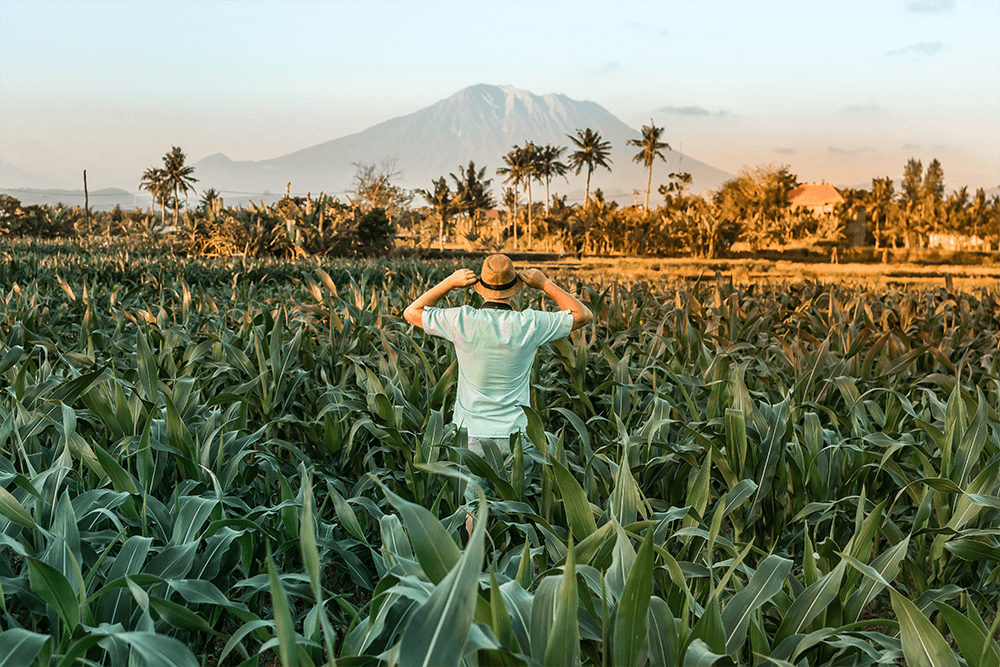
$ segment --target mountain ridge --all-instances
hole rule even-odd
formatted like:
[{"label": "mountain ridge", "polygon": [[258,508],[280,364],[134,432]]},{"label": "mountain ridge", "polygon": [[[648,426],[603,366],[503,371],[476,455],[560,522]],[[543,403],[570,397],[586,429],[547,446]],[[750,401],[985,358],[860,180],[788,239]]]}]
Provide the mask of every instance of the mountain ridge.
[{"label": "mountain ridge", "polygon": [[[371,165],[393,160],[401,173],[398,184],[405,188],[430,187],[432,181],[474,161],[478,168],[487,167],[487,177],[492,178],[495,193],[499,196],[501,181],[494,172],[510,148],[529,140],[541,145],[572,146],[567,136],[587,127],[597,130],[612,147],[613,172],[594,171],[591,189],[600,187],[632,200],[632,190],[646,191],[646,168],[631,161],[636,149],[626,143],[642,135],[595,102],[574,100],[560,93],[539,95],[508,85],[475,84],[416,112],[385,120],[362,131],[306,147],[278,157],[256,161],[235,161],[218,152],[193,164],[202,187],[239,192],[254,190],[282,191],[289,181],[294,191],[338,193],[349,190],[358,163]],[[732,175],[684,155],[683,169],[693,174],[695,192],[716,188]],[[679,153],[666,149],[667,161],[654,164],[653,189],[668,180],[668,173],[677,170]],[[570,172],[566,181],[555,179],[552,186],[560,192],[583,187],[586,171],[577,176]]]}]

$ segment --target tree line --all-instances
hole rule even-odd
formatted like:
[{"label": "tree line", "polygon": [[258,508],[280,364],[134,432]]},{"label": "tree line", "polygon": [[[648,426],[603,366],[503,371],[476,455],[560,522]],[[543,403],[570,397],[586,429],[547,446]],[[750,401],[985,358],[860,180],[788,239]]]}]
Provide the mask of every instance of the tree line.
[{"label": "tree line", "polygon": [[[801,183],[784,165],[763,165],[747,168],[706,196],[691,193],[692,176],[685,172],[669,173],[668,181],[655,187],[663,201],[651,207],[652,168],[671,146],[662,140],[664,129],[651,121],[629,145],[638,149],[631,159],[647,168],[647,182],[642,205],[624,206],[607,199],[600,189],[591,192],[591,176],[599,169],[613,170],[610,144],[591,128],[577,129],[566,147],[532,142],[512,146],[494,172],[501,184],[498,203],[486,168],[471,162],[421,188],[410,191],[395,184],[401,174],[391,160],[377,165],[356,163],[355,179],[344,203],[338,197],[285,197],[274,205],[226,208],[214,187],[203,191],[197,206],[191,210],[188,199],[198,181],[181,148],[174,147],[162,157],[162,164],[143,171],[140,184],[159,208],[159,220],[139,208],[80,216],[79,210],[43,206],[22,207],[10,196],[0,200],[0,235],[71,236],[75,234],[156,234],[166,228],[166,209],[172,209],[175,244],[185,252],[219,254],[353,254],[389,251],[397,235],[425,246],[448,242],[488,251],[522,247],[567,253],[684,254],[712,258],[742,241],[751,251],[795,243],[839,243],[846,223],[865,213],[867,241],[876,247],[926,247],[934,234],[956,234],[985,240],[993,247],[1000,246],[1000,196],[989,196],[981,188],[972,193],[965,187],[946,195],[942,164],[935,158],[925,170],[918,159],[907,161],[898,193],[891,177],[874,178],[870,189],[841,189],[843,200],[830,215],[790,209],[788,194]],[[571,172],[587,175],[584,202],[568,205],[566,196],[552,192],[552,181]],[[532,184],[545,187],[545,200],[535,202]],[[418,197],[424,206],[413,206]]]}]

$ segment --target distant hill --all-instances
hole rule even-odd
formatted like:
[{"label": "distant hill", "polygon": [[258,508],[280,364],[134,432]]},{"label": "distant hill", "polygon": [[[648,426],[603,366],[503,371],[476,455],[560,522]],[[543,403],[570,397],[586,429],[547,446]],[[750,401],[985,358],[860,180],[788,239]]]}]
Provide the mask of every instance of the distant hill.
[{"label": "distant hill", "polygon": [[[20,201],[22,205],[51,205],[62,204],[69,207],[83,206],[85,201],[84,191],[50,188],[46,189],[28,188],[10,188],[0,187],[0,194],[8,195]],[[117,205],[126,210],[130,209],[137,205],[148,205],[148,197],[146,202],[139,201],[128,191],[116,188],[106,188],[89,192],[89,205],[91,210],[111,210]]]},{"label": "distant hill", "polygon": [[[350,189],[355,171],[354,163],[376,164],[393,159],[402,174],[397,184],[407,188],[430,188],[432,180],[453,173],[473,159],[479,169],[485,166],[498,195],[501,179],[494,173],[511,147],[529,140],[539,144],[571,145],[566,135],[590,127],[612,145],[613,173],[594,171],[591,188],[600,188],[624,203],[633,203],[633,190],[646,191],[646,169],[631,160],[637,149],[626,145],[627,140],[640,138],[640,134],[595,102],[573,100],[561,94],[538,95],[511,87],[481,84],[466,88],[424,109],[380,123],[361,132],[325,142],[270,160],[237,162],[220,153],[193,163],[200,189],[212,187],[222,191],[227,203],[233,196],[226,192],[284,192],[286,182],[291,182],[293,192],[341,193]],[[716,188],[732,175],[684,155],[682,169],[692,174],[694,192]],[[666,150],[667,161],[654,165],[652,201],[660,198],[655,188],[668,180],[668,173],[678,170],[678,152]],[[552,193],[583,192],[585,172],[578,176],[570,174],[569,182],[560,178],[552,182]],[[544,186],[534,185],[532,194],[537,201],[544,199]]]},{"label": "distant hill", "polygon": [[0,188],[51,188],[60,185],[50,179],[19,168],[10,164],[0,161]]}]

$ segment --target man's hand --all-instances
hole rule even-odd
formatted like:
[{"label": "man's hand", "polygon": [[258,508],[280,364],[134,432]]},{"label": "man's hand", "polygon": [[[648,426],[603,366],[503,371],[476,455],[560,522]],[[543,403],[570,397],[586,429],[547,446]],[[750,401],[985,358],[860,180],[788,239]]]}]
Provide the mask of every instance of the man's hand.
[{"label": "man's hand", "polygon": [[406,321],[415,326],[422,327],[424,308],[435,306],[451,289],[463,288],[475,284],[478,278],[472,270],[466,269],[459,269],[423,294],[405,308],[403,315]]},{"label": "man's hand", "polygon": [[471,269],[459,269],[446,279],[447,284],[451,289],[466,287],[473,285],[478,281],[478,277]]},{"label": "man's hand", "polygon": [[573,317],[573,331],[590,323],[593,319],[593,313],[575,297],[564,290],[547,278],[542,271],[532,268],[519,273],[521,280],[528,286],[542,290],[555,301],[560,309],[570,311]]},{"label": "man's hand", "polygon": [[548,279],[541,270],[530,268],[518,273],[521,279],[527,286],[537,289],[543,289]]}]

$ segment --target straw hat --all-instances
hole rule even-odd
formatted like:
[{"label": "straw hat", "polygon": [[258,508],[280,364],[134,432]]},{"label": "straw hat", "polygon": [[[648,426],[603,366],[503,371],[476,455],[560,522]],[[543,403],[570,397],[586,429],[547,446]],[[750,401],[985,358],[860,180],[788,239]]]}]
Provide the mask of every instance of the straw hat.
[{"label": "straw hat", "polygon": [[475,289],[483,296],[488,299],[503,299],[513,296],[521,290],[524,284],[521,280],[518,273],[514,268],[512,261],[505,255],[500,254],[489,256],[484,260],[479,280],[475,285]]}]

